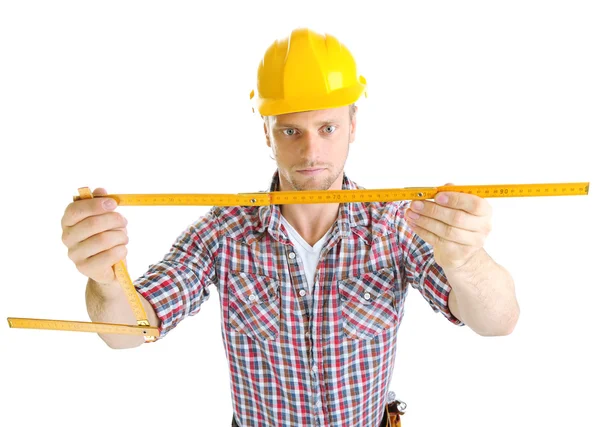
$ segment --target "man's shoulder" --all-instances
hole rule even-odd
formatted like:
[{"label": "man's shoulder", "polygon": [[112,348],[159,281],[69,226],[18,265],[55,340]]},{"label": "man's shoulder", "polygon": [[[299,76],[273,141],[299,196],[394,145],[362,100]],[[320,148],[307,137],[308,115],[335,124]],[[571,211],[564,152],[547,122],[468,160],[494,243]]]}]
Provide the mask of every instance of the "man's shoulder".
[{"label": "man's shoulder", "polygon": [[361,226],[371,226],[378,224],[384,228],[396,228],[397,223],[403,216],[403,211],[406,206],[406,202],[402,201],[375,201],[373,202],[358,202],[352,203],[351,224]]},{"label": "man's shoulder", "polygon": [[[357,225],[364,225],[378,223],[383,227],[388,226],[394,227],[398,220],[403,217],[403,211],[408,205],[410,201],[401,200],[396,201],[386,201],[358,202],[352,203],[353,208],[351,222]],[[370,190],[345,176],[344,188],[348,190]]]},{"label": "man's shoulder", "polygon": [[205,216],[214,219],[221,233],[230,237],[236,240],[255,234],[259,234],[263,232],[265,227],[265,214],[261,210],[269,207],[265,206],[213,206]]}]

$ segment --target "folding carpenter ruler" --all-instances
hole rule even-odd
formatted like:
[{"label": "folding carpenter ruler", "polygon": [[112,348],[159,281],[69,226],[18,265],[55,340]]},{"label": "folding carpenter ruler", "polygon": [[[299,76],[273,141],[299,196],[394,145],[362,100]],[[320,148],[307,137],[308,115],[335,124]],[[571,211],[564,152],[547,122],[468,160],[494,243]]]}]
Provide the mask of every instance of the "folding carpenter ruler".
[{"label": "folding carpenter ruler", "polygon": [[[151,327],[141,301],[133,284],[123,260],[121,260],[113,266],[113,270],[135,316],[137,325],[130,325],[114,324],[94,322],[87,322],[41,319],[21,318],[7,318],[10,328],[42,329],[87,332],[93,332],[107,334],[119,334],[140,335],[144,336],[145,341],[155,341],[159,335],[159,329],[156,327]],[[93,198],[91,191],[87,187],[79,188],[79,195],[76,199],[88,199]]]},{"label": "folding carpenter ruler", "polygon": [[[445,191],[471,194],[484,198],[497,198],[520,197],[588,195],[590,182],[573,182],[571,183],[525,184],[442,186],[438,187],[413,187],[384,189],[332,190],[302,191],[285,191],[227,194],[112,194],[95,197],[113,198],[119,206],[263,206],[267,205],[372,202],[431,199],[437,194]],[[20,328],[90,332],[108,334],[122,334],[143,335],[146,341],[155,341],[159,334],[159,328],[150,326],[139,296],[131,280],[124,261],[119,261],[113,269],[135,315],[138,325],[131,325],[24,318],[7,318],[10,328]],[[79,188],[79,196],[73,196],[74,201],[92,198],[92,194],[88,187]]]}]

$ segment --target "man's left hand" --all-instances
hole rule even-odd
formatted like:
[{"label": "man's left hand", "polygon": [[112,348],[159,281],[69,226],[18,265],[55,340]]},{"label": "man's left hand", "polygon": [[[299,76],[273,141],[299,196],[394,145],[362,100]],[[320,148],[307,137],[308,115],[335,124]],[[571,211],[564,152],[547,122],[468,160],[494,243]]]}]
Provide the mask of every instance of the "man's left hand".
[{"label": "man's left hand", "polygon": [[461,267],[482,248],[487,237],[491,230],[492,209],[489,203],[483,198],[470,194],[448,191],[439,192],[434,198],[434,201],[422,200],[413,201],[405,213],[405,217],[410,227],[424,240],[433,246],[435,261],[444,269],[455,269]]}]

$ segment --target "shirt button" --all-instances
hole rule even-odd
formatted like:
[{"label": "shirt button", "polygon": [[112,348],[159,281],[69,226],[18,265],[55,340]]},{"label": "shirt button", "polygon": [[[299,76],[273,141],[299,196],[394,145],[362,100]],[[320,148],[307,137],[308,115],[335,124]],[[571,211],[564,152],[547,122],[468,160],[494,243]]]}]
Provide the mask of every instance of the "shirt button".
[{"label": "shirt button", "polygon": [[248,297],[248,299],[251,303],[252,302],[256,300],[256,295],[252,294]]},{"label": "shirt button", "polygon": [[299,295],[303,297],[306,295],[306,290],[302,289],[299,291]]},{"label": "shirt button", "polygon": [[296,255],[294,252],[290,252],[288,255],[289,258],[291,259],[295,259]]},{"label": "shirt button", "polygon": [[369,300],[371,299],[371,294],[368,292],[367,291],[364,295],[364,299],[368,301]]},{"label": "shirt button", "polygon": [[310,332],[306,332],[305,335],[306,338],[310,338]]},{"label": "shirt button", "polygon": [[313,364],[312,371],[316,373],[318,370],[318,368],[316,364],[314,366]]}]

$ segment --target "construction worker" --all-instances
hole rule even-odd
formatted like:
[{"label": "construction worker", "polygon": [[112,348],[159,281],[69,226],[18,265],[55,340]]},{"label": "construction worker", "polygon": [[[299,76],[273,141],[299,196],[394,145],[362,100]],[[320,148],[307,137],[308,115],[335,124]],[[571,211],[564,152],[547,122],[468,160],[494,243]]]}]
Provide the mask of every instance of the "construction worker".
[{"label": "construction worker", "polygon": [[[224,346],[229,363],[234,415],[231,426],[317,426],[356,427],[388,425],[386,399],[395,361],[396,339],[409,286],[417,289],[434,310],[456,325],[466,325],[480,335],[510,335],[520,314],[511,275],[485,252],[484,244],[491,227],[492,208],[482,197],[456,192],[442,192],[434,200],[214,207],[183,231],[166,254],[134,282],[152,326],[159,327],[161,340],[186,317],[197,314],[214,284],[220,297]],[[264,119],[264,137],[277,165],[267,191],[348,190],[362,189],[343,172],[350,144],[354,141],[357,121],[356,103],[366,90],[366,79],[357,73],[356,63],[348,48],[335,37],[300,27],[268,47],[258,68],[256,89],[250,95],[257,111]],[[70,203],[62,217],[63,240],[77,269],[88,278],[86,297],[88,312],[93,322],[132,324],[136,321],[111,267],[127,257],[127,223],[111,198],[98,197]],[[132,348],[145,342],[140,336],[99,334],[111,348]],[[97,188],[93,196],[107,195],[105,189]],[[431,369],[451,369],[443,365]]]}]

